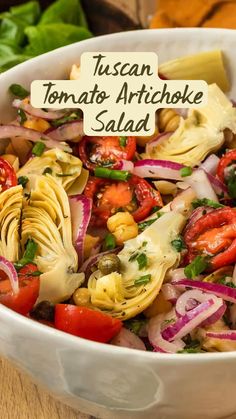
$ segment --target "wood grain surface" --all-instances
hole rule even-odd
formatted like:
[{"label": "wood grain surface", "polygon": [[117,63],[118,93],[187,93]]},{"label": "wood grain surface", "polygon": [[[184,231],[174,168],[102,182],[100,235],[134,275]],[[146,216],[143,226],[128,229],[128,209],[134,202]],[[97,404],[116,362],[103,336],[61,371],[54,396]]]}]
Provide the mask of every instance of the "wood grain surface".
[{"label": "wood grain surface", "polygon": [[[0,418],[3,419],[93,419],[89,416],[75,411],[52,398],[46,391],[40,388],[31,382],[30,378],[16,369],[10,362],[0,358]],[[106,0],[122,10],[126,10],[129,16],[135,20],[142,23],[146,22],[146,17],[152,12],[156,4],[155,0]],[[22,0],[15,1],[13,3],[22,3]],[[8,8],[14,1],[11,0],[9,6],[7,1]]]},{"label": "wood grain surface", "polygon": [[43,390],[34,384],[32,382],[26,375],[20,372],[10,364],[10,362],[0,358],[0,419],[11,419],[89,419],[92,417],[81,413],[77,412],[54,399]]}]

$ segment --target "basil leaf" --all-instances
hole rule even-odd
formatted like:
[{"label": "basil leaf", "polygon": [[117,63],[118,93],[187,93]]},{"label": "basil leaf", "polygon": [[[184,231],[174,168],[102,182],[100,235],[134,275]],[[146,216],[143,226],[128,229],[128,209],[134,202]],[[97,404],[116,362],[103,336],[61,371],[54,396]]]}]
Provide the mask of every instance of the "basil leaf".
[{"label": "basil leaf", "polygon": [[44,11],[40,20],[40,24],[59,23],[66,23],[87,28],[87,22],[82,8],[79,0],[58,0],[52,4]]},{"label": "basil leaf", "polygon": [[91,33],[85,28],[69,24],[63,23],[51,23],[49,24],[44,24],[36,26],[30,26],[25,29],[25,32],[28,38],[28,44],[25,49],[25,53],[33,56],[42,54],[63,46],[71,44],[91,37]]}]

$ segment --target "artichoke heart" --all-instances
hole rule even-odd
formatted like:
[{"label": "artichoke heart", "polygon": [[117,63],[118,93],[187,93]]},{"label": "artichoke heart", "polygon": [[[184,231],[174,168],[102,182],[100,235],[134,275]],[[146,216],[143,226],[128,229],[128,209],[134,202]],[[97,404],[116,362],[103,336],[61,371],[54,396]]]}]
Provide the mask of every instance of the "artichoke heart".
[{"label": "artichoke heart", "polygon": [[168,160],[184,164],[188,166],[195,166],[201,163],[207,155],[218,150],[224,142],[224,130],[227,128],[236,134],[236,110],[230,101],[219,88],[215,83],[208,87],[208,104],[204,107],[197,109],[190,109],[186,119],[181,118],[180,124],[176,131],[168,138],[161,141],[149,151],[144,154],[145,158]]},{"label": "artichoke heart", "polygon": [[80,159],[59,149],[55,148],[56,149],[51,149],[43,153],[40,157],[36,157],[29,159],[25,165],[17,172],[17,177],[23,176],[40,175],[48,173],[56,177],[66,191],[69,189],[80,175],[82,170],[82,163]]},{"label": "artichoke heart", "polygon": [[125,319],[130,318],[140,313],[150,305],[158,294],[167,271],[169,269],[179,263],[180,257],[179,253],[172,247],[171,242],[181,231],[185,223],[185,217],[179,213],[173,212],[168,212],[161,217],[143,232],[135,238],[127,241],[118,255],[121,262],[121,273],[113,272],[103,277],[100,271],[95,272],[89,277],[88,286],[92,304],[99,309],[109,313],[114,317]]},{"label": "artichoke heart", "polygon": [[21,185],[13,187],[6,190],[0,194],[0,255],[12,262],[16,262],[19,258],[19,227],[20,223],[23,200],[23,189]]},{"label": "artichoke heart", "polygon": [[45,176],[37,176],[34,180],[34,186],[31,192],[30,199],[24,201],[23,206],[21,242],[23,248],[29,238],[33,239],[38,245],[35,261],[39,270],[43,273],[40,277],[40,292],[38,301],[47,300],[54,302],[59,302],[69,298],[76,288],[80,286],[84,279],[84,273],[77,273],[78,263],[77,254],[72,244],[72,237],[71,218],[69,204],[67,195],[63,187],[56,179],[49,175]]}]

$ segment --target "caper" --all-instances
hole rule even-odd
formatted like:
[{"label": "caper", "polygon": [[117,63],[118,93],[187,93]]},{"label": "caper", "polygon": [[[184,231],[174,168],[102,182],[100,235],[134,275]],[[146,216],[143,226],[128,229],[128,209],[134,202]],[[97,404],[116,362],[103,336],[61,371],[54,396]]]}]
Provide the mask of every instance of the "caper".
[{"label": "caper", "polygon": [[30,311],[30,316],[35,319],[37,320],[41,320],[54,321],[54,316],[55,308],[53,304],[51,302],[47,301],[43,301],[39,303]]},{"label": "caper", "polygon": [[118,256],[114,254],[107,254],[109,255],[104,255],[99,261],[98,265],[98,269],[100,270],[102,274],[106,275],[116,271],[117,272],[121,271],[120,270],[120,260]]}]

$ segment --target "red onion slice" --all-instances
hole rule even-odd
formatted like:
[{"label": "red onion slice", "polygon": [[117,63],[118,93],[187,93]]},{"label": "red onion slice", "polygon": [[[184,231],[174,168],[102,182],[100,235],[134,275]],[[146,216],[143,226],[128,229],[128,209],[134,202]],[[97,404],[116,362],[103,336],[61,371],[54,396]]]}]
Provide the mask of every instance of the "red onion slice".
[{"label": "red onion slice", "polygon": [[214,332],[206,332],[206,336],[212,338],[218,339],[231,340],[236,340],[236,331],[234,330],[228,330],[230,331]]},{"label": "red onion slice", "polygon": [[196,169],[198,170],[193,171],[192,175],[189,176],[184,179],[188,183],[195,193],[197,198],[200,199],[206,198],[216,201],[214,202],[218,202],[218,199],[216,194],[209,180],[207,175],[204,170],[200,169]]},{"label": "red onion slice", "polygon": [[[177,299],[176,306],[175,305],[176,312],[178,316],[182,316],[184,315],[190,310],[194,308],[201,303],[210,299],[214,301],[218,300],[218,298],[213,294],[209,294],[202,292],[204,291],[196,290],[189,290],[185,292]],[[220,319],[221,319],[224,314],[226,310],[226,305],[222,300],[222,304],[217,311],[200,325],[202,326],[206,326],[214,323]]]},{"label": "red onion slice", "polygon": [[42,133],[35,130],[26,128],[22,126],[8,125],[3,125],[1,126],[0,127],[0,139],[2,139],[14,137],[19,137],[19,141],[23,141],[28,140],[34,142],[43,142],[47,148],[58,148],[63,150],[67,152],[71,152],[72,151],[68,144],[64,142],[59,142],[55,141],[48,136]]},{"label": "red onion slice", "polygon": [[143,342],[139,337],[129,330],[123,327],[122,327],[119,333],[112,339],[110,343],[113,345],[117,346],[124,347],[141,350],[146,351],[146,348]]},{"label": "red onion slice", "polygon": [[174,287],[171,283],[164,283],[161,288],[161,290],[165,299],[173,304],[175,304],[176,301],[180,295],[180,292],[176,289],[175,285]]},{"label": "red onion slice", "polygon": [[17,294],[19,291],[19,284],[18,275],[13,263],[12,263],[6,259],[4,257],[0,256],[0,270],[4,272],[8,277],[10,281],[12,289],[14,294]]},{"label": "red onion slice", "polygon": [[204,282],[196,280],[183,279],[181,280],[171,282],[176,286],[183,286],[201,290],[205,292],[214,294],[214,295],[232,303],[236,303],[236,288],[232,288],[226,285],[221,284],[217,283]]},{"label": "red onion slice", "polygon": [[85,135],[84,134],[83,127],[83,121],[81,120],[79,121],[75,121],[64,124],[55,129],[51,130],[47,132],[48,137],[49,137],[56,141],[73,141],[76,137]]},{"label": "red onion slice", "polygon": [[163,337],[161,333],[161,328],[163,324],[167,317],[163,314],[151,318],[148,324],[148,338],[151,344],[154,348],[155,353],[156,352],[169,353],[175,353],[183,349],[185,345],[183,341],[181,340],[176,340],[173,342],[169,342],[165,339]]},{"label": "red onion slice", "polygon": [[30,103],[27,103],[23,100],[18,99],[14,99],[13,102],[13,107],[18,108],[16,109],[21,109],[27,113],[37,118],[42,118],[48,120],[53,120],[58,119],[65,115],[66,112],[69,112],[67,111],[48,111],[48,112],[41,109],[34,108]]},{"label": "red onion slice", "polygon": [[220,158],[214,154],[212,154],[206,158],[204,162],[200,165],[200,169],[204,169],[203,170],[208,173],[206,174],[210,174],[214,176],[215,176]]},{"label": "red onion slice", "polygon": [[179,193],[173,200],[170,204],[170,207],[172,211],[175,211],[183,213],[185,216],[189,209],[190,209],[192,201],[196,198],[196,195],[192,188],[191,189],[190,187],[185,190]]},{"label": "red onion slice", "polygon": [[185,167],[184,165],[174,162],[165,160],[146,159],[140,160],[134,163],[134,169],[133,173],[138,176],[144,178],[146,177],[151,178],[158,178],[178,180],[182,179],[180,172],[181,169]]},{"label": "red onion slice", "polygon": [[118,169],[121,170],[129,171],[129,172],[133,173],[134,167],[134,163],[132,161],[126,160],[120,160]]},{"label": "red onion slice", "polygon": [[172,341],[176,339],[180,339],[184,337],[210,317],[221,307],[223,303],[221,299],[211,298],[208,300],[203,302],[196,307],[189,311],[178,319],[175,323],[168,326],[162,332],[162,337],[168,341]]},{"label": "red onion slice", "polygon": [[162,142],[166,140],[172,135],[173,135],[173,132],[166,132],[158,135],[157,137],[146,144],[145,152],[147,155],[151,155],[156,146],[160,144]]},{"label": "red onion slice", "polygon": [[223,196],[228,196],[228,190],[225,184],[217,178],[211,174],[210,173],[206,173],[209,180],[212,186],[212,187],[217,195],[222,195],[223,193]]},{"label": "red onion slice", "polygon": [[90,219],[91,215],[92,205],[92,200],[88,198],[83,195],[73,195],[75,196],[69,197],[69,201],[71,213],[72,225],[72,237],[73,243],[78,255],[78,263],[80,267],[83,262],[84,256],[84,242],[86,233]]}]

